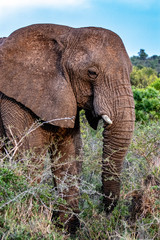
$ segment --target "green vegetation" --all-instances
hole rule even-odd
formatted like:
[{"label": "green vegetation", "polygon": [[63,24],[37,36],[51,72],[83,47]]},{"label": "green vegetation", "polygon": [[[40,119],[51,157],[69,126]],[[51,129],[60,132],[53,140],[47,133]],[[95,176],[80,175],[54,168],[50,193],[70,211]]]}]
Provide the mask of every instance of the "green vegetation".
[{"label": "green vegetation", "polygon": [[144,49],[140,49],[139,54],[138,52],[138,56],[135,56],[131,57],[131,61],[133,65],[138,67],[139,68],[146,67],[154,69],[159,75],[160,71],[160,56],[154,55],[150,57],[148,57],[148,54],[144,52],[146,51]]},{"label": "green vegetation", "polygon": [[144,49],[140,49],[139,56],[135,56],[131,57],[131,59],[133,66],[133,70],[131,74],[131,81],[135,103],[136,117],[136,121],[140,121],[143,122],[147,121],[160,119],[160,79],[159,75],[160,71],[160,56],[153,56],[149,58]]},{"label": "green vegetation", "polygon": [[160,81],[160,78],[157,77],[157,73],[156,70],[152,69],[153,68],[148,68],[146,67],[140,68],[133,66],[133,69],[131,75],[131,82],[132,86],[134,86],[140,88],[145,88],[151,84],[155,81]]},{"label": "green vegetation", "polygon": [[160,119],[160,91],[159,91],[152,87],[147,87],[149,88],[143,89],[133,88],[133,93],[135,101],[135,106],[136,120],[139,121],[143,121],[141,122],[152,120]]},{"label": "green vegetation", "polygon": [[[59,231],[51,221],[52,209],[56,210],[57,206],[62,204],[62,200],[57,198],[55,189],[53,186],[49,166],[47,166],[43,174],[44,178],[42,182],[33,184],[32,180],[28,177],[25,166],[12,157],[8,159],[4,156],[0,163],[0,239],[9,240],[14,239],[19,240],[30,239],[35,240],[40,239],[49,240],[74,239],[78,240],[99,239],[160,239],[160,169],[159,160],[160,154],[159,150],[160,140],[160,121],[155,121],[151,123],[143,124],[137,123],[133,140],[125,160],[122,175],[122,182],[120,199],[118,205],[108,217],[103,210],[101,186],[101,165],[102,143],[102,127],[100,123],[98,131],[91,130],[82,113],[81,125],[82,123],[82,134],[84,150],[84,159],[82,173],[80,177],[80,190],[81,194],[79,218],[81,225],[75,236],[70,236]],[[49,162],[46,156],[45,162]]]},{"label": "green vegetation", "polygon": [[160,78],[156,78],[156,79],[151,85],[151,87],[155,88],[155,89],[160,91]]}]

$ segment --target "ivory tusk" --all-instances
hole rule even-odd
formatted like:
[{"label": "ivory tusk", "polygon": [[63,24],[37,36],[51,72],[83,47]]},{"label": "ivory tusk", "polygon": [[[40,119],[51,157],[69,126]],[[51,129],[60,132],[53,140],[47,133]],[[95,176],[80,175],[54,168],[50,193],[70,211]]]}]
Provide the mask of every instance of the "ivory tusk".
[{"label": "ivory tusk", "polygon": [[103,120],[109,124],[112,124],[112,122],[110,118],[106,115],[102,115]]}]

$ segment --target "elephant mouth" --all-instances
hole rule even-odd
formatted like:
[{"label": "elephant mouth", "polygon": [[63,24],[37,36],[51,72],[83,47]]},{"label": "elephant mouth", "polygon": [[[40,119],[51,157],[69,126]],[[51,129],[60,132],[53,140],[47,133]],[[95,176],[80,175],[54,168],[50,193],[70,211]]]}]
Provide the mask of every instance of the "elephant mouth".
[{"label": "elephant mouth", "polygon": [[99,121],[101,118],[103,121],[105,126],[108,126],[112,124],[112,120],[108,117],[109,116],[104,114],[98,115],[92,110],[93,111],[87,110],[85,110],[85,114],[88,121],[91,127],[95,130],[97,129]]},{"label": "elephant mouth", "polygon": [[[95,129],[97,129],[97,126],[100,119],[103,119],[104,123],[104,124],[111,125],[113,122],[112,121],[107,114],[103,113],[97,113],[94,108],[93,99],[94,98],[90,98],[90,101],[86,103],[84,107],[87,119],[91,126],[92,127]],[[81,107],[80,110],[82,109]],[[94,120],[94,124],[93,122]]]}]

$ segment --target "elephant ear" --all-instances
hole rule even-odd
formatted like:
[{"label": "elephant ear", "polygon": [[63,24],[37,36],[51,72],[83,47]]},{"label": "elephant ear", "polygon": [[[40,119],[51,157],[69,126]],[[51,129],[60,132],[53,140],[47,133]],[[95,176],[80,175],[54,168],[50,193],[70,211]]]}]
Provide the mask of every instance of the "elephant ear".
[{"label": "elephant ear", "polygon": [[94,130],[97,130],[98,123],[100,119],[100,117],[96,117],[94,113],[93,112],[89,110],[85,110],[85,114],[86,118],[90,125]]},{"label": "elephant ear", "polygon": [[74,122],[77,110],[77,106],[75,97],[69,80],[63,68],[63,55],[66,47],[65,42],[68,36],[69,28],[61,26],[48,24],[44,25],[34,25],[17,30],[8,37],[0,48],[0,91],[9,97],[14,99],[28,108],[44,121],[49,121],[51,124],[62,127],[67,127],[74,128]]}]

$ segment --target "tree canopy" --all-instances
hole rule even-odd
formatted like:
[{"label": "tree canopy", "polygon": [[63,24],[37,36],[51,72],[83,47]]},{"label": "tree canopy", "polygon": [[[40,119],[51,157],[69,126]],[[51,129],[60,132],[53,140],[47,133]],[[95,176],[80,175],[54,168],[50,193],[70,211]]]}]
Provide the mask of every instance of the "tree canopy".
[{"label": "tree canopy", "polygon": [[139,59],[142,60],[146,60],[146,59],[148,56],[148,54],[146,54],[144,49],[140,49],[140,52],[138,52],[139,56]]},{"label": "tree canopy", "polygon": [[160,76],[160,56],[156,55],[154,55],[150,57],[148,57],[148,55],[145,51],[144,49],[140,49],[139,53],[138,51],[138,56],[133,56],[130,58],[133,65],[134,66],[138,67],[140,69],[144,67],[152,68],[152,69],[156,70],[158,76],[159,74]]}]

